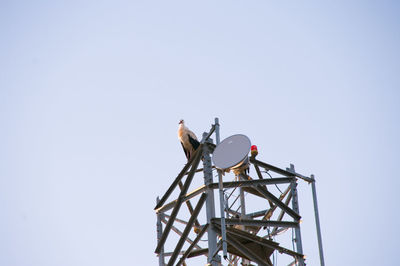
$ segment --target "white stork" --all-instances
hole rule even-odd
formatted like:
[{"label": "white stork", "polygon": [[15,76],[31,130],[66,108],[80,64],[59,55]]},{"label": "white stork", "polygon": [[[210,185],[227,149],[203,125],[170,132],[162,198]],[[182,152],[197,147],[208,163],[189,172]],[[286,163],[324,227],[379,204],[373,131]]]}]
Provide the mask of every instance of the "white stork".
[{"label": "white stork", "polygon": [[188,161],[189,161],[200,144],[195,134],[184,125],[184,120],[180,120],[179,124],[178,133],[178,137],[180,141]]}]

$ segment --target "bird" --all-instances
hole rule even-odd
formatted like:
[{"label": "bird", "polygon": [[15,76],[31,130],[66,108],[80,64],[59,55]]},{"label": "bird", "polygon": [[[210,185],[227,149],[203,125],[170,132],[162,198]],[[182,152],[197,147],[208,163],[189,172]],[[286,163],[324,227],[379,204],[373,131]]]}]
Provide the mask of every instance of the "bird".
[{"label": "bird", "polygon": [[190,160],[199,146],[200,144],[195,134],[185,126],[183,118],[179,123],[178,132],[178,139],[179,139],[184,151],[186,157],[188,161]]}]

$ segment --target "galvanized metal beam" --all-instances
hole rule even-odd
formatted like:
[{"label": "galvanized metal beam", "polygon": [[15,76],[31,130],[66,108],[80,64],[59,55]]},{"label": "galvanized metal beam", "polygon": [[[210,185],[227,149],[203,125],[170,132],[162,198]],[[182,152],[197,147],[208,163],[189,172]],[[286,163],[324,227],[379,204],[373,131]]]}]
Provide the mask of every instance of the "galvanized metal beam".
[{"label": "galvanized metal beam", "polygon": [[[241,216],[241,218],[244,218],[246,214],[246,210],[245,199],[244,191],[242,187],[239,187],[240,204]],[[239,175],[238,178],[245,180],[243,176],[244,175]],[[257,189],[258,185],[256,188]]]},{"label": "galvanized metal beam", "polygon": [[[164,255],[165,257],[169,257],[174,253],[172,252],[165,252]],[[184,251],[181,251],[179,255],[183,255],[184,253]],[[157,256],[159,256],[158,254]]]},{"label": "galvanized metal beam", "polygon": [[192,181],[193,177],[195,173],[193,172],[196,170],[201,158],[201,153],[198,151],[202,150],[201,145],[200,146],[197,151],[196,154],[191,170],[185,181],[184,187],[183,187],[172,212],[171,217],[168,221],[165,228],[162,236],[159,241],[155,251],[155,253],[159,253],[166,240],[171,229],[171,227],[174,221],[183,202],[183,198],[187,191]]},{"label": "galvanized metal beam", "polygon": [[312,183],[313,181],[314,180],[310,177],[305,176],[295,172],[294,167],[294,165],[292,164],[290,164],[290,168],[286,168],[286,170],[292,173],[297,177],[299,177],[299,178],[304,180],[308,182],[308,183]]},{"label": "galvanized metal beam", "polygon": [[[260,180],[264,178],[263,177],[258,165],[254,164],[253,165],[254,167]],[[271,208],[273,207],[273,203],[270,201],[268,201]],[[266,189],[267,189],[266,185],[265,188]]]},{"label": "galvanized metal beam", "polygon": [[[157,241],[158,243],[162,235],[163,230],[162,229],[162,224],[161,222],[162,218],[162,214],[157,214]],[[159,266],[165,266],[164,253],[164,248],[161,248],[159,255]],[[160,202],[159,201],[159,197],[156,198],[156,203]]]},{"label": "galvanized metal beam", "polygon": [[[206,187],[207,186],[203,185],[202,186],[183,196],[183,197],[182,201],[184,202],[200,194],[205,191]],[[170,202],[164,205],[157,209],[156,208],[156,213],[162,213],[167,211],[171,209],[175,206],[178,201],[178,199],[175,200]]]},{"label": "galvanized metal beam", "polygon": [[240,217],[241,215],[241,213],[233,210],[231,209],[227,209],[227,212],[234,216]]},{"label": "galvanized metal beam", "polygon": [[[177,228],[173,225],[171,226],[171,230],[178,234],[180,236],[182,236],[183,233]],[[193,240],[192,240],[188,237],[187,236],[186,241],[190,244],[194,243],[193,242]],[[164,219],[162,219],[162,222],[165,224],[169,223],[168,222],[168,220]],[[201,249],[201,247],[197,245],[196,244],[196,248]]]},{"label": "galvanized metal beam", "polygon": [[180,259],[176,265],[176,266],[180,266],[189,255],[195,246],[200,240],[201,238],[207,230],[209,225],[210,224],[206,224],[206,225],[202,227],[201,231],[199,232],[197,236],[194,240],[193,242],[188,248]]},{"label": "galvanized metal beam", "polygon": [[[207,186],[213,183],[213,179],[212,166],[210,154],[209,147],[205,145],[203,149],[203,160],[204,178],[204,182],[207,187],[206,191],[207,195],[206,204],[206,209],[207,223],[210,223],[211,219],[215,217],[215,209],[214,190]],[[220,260],[219,256],[213,257],[213,255],[217,249],[217,235],[213,227],[211,225],[208,229],[208,257],[208,261],[212,266],[216,266],[219,264]],[[203,133],[203,139],[206,139],[206,133]],[[213,142],[210,138],[207,142]]]},{"label": "galvanized metal beam", "polygon": [[[181,219],[175,218],[175,221],[185,225],[187,224],[187,221]],[[169,219],[170,217],[171,216],[167,214],[163,214],[164,216],[165,217]]]},{"label": "galvanized metal beam", "polygon": [[[241,181],[223,182],[223,186],[224,188],[245,187],[255,187],[259,185],[267,185],[280,184],[289,183],[293,181],[293,177],[285,177],[281,178],[266,179],[258,180],[245,180]],[[217,183],[213,183],[208,186],[213,189],[217,189],[220,185]]]},{"label": "galvanized metal beam", "polygon": [[[262,219],[265,220],[271,219],[269,218],[272,217],[273,214],[277,207],[277,205],[275,205],[270,209],[269,209],[267,213],[266,213]],[[283,200],[283,199],[287,194],[288,192],[289,194],[290,189],[290,185],[289,185],[284,192],[280,195],[279,200]]]},{"label": "galvanized metal beam", "polygon": [[[200,168],[196,170],[195,173],[200,172],[204,171],[203,170],[203,168]],[[189,171],[185,173],[185,175],[189,174]],[[212,166],[212,168],[215,168],[215,166]]]},{"label": "galvanized metal beam", "polygon": [[[248,181],[237,181],[240,182],[252,182],[247,184],[257,184],[257,191],[265,197],[274,203],[283,210],[296,220],[300,220],[301,216],[290,208],[279,199],[276,197],[270,192],[258,184],[258,182],[265,181],[270,181],[278,178],[275,178],[271,179],[256,180]],[[291,183],[296,180],[293,178],[279,178],[280,179],[282,180],[282,183],[287,183],[288,180],[290,184]]]},{"label": "galvanized metal beam", "polygon": [[[218,181],[219,187],[220,205],[221,227],[222,227],[221,231],[222,239],[222,245],[223,255],[224,259],[227,259],[227,249],[226,234],[225,215],[224,206],[225,202],[224,197],[224,191],[222,173],[219,169],[218,172]],[[217,146],[220,142],[220,130],[219,119],[215,117],[215,126],[216,144]]]},{"label": "galvanized metal beam", "polygon": [[[243,219],[231,218],[229,219],[225,219],[226,224],[229,225],[234,225],[255,226],[261,227],[268,226],[276,226],[288,228],[295,228],[299,227],[299,223],[298,222],[284,221],[261,220]],[[220,223],[219,219],[213,219],[214,224],[215,223]]]},{"label": "galvanized metal beam", "polygon": [[202,249],[192,250],[188,255],[187,257],[190,258],[199,256],[203,255],[207,256],[208,252],[208,248],[204,248]]},{"label": "galvanized metal beam", "polygon": [[[285,204],[288,206],[291,199],[292,197],[292,195],[293,194],[289,193],[285,201]],[[282,209],[277,219],[279,221],[281,221],[282,220],[285,213]],[[278,228],[279,227],[276,227],[272,230],[271,235],[273,235],[277,232]]]},{"label": "galvanized metal beam", "polygon": [[310,178],[295,172],[293,172],[279,168],[275,166],[260,161],[252,157],[250,157],[250,162],[254,164],[262,167],[268,170],[287,176],[295,176],[304,180],[310,183],[312,182],[312,179]]},{"label": "galvanized metal beam", "polygon": [[285,212],[296,220],[300,220],[301,218],[301,216],[297,212],[290,208],[284,203],[268,191],[263,191],[263,195],[265,196],[280,208],[285,211]]},{"label": "galvanized metal beam", "polygon": [[[189,199],[186,201],[185,202],[191,215],[193,215],[193,208],[191,204],[190,199]],[[198,220],[196,218],[195,222],[195,225],[198,227],[200,227],[200,224]],[[182,191],[183,185],[181,181],[180,180],[179,185],[179,186]]]},{"label": "galvanized metal beam", "polygon": [[262,167],[268,170],[270,170],[277,173],[281,174],[285,176],[293,176],[294,174],[290,172],[272,165],[266,163],[258,160],[252,157],[250,157],[250,162],[254,164]]},{"label": "galvanized metal beam", "polygon": [[207,195],[203,193],[200,198],[194,210],[193,214],[190,218],[183,232],[181,237],[178,242],[174,251],[168,263],[168,266],[172,266],[174,263],[178,255],[181,250],[186,238],[190,232],[195,221],[206,199]]},{"label": "galvanized metal beam", "polygon": [[207,133],[203,134],[203,137],[201,143],[205,143],[211,136],[215,130],[215,125],[212,125],[211,129],[210,129],[209,133]]},{"label": "galvanized metal beam", "polygon": [[[299,209],[297,193],[297,184],[295,181],[291,183],[292,204],[292,206],[293,210],[297,213],[299,213]],[[299,253],[303,254],[302,243],[300,227],[294,229],[295,231],[295,235],[296,251]],[[299,264],[300,266],[304,266],[305,265],[303,257],[299,259]]]},{"label": "galvanized metal beam", "polygon": [[255,212],[247,214],[246,216],[249,217],[253,218],[262,216],[266,214],[269,210],[270,209],[266,209],[264,210]]},{"label": "galvanized metal beam", "polygon": [[317,199],[315,183],[314,175],[311,175],[312,181],[313,179],[312,186],[312,190],[314,207],[315,215],[315,220],[317,232],[318,244],[319,249],[320,265],[323,266],[325,265],[324,260],[321,232],[319,216]]},{"label": "galvanized metal beam", "polygon": [[[203,145],[201,143],[194,155],[183,168],[166,192],[157,204],[154,209],[155,210],[159,208],[163,205],[173,191],[181,180],[185,174],[189,167],[193,165],[196,158],[196,155],[203,153],[202,152]],[[198,166],[194,167],[197,168],[197,167]]]},{"label": "galvanized metal beam", "polygon": [[253,164],[254,167],[259,178],[260,179],[264,179],[262,175],[261,170],[260,170],[258,165],[257,164]]}]

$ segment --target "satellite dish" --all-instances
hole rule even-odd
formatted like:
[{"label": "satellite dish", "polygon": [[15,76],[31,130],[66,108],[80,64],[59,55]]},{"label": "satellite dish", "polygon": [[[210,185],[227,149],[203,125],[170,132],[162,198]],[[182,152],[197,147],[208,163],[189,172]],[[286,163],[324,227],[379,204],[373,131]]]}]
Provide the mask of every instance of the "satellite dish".
[{"label": "satellite dish", "polygon": [[236,134],[225,139],[219,144],[218,144],[213,153],[212,159],[215,166],[219,169],[223,170],[233,168],[231,169],[237,168],[241,166],[248,161],[248,155],[251,147],[251,143],[249,138],[242,134]]}]

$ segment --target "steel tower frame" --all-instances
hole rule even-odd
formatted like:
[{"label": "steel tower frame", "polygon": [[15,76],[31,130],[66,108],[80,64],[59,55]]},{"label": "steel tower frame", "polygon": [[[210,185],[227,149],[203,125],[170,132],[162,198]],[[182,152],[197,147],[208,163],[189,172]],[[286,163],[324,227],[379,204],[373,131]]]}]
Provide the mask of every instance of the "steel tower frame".
[{"label": "steel tower frame", "polygon": [[[155,209],[157,216],[157,246],[154,252],[159,256],[159,266],[186,265],[185,260],[202,255],[207,256],[207,265],[214,266],[221,265],[220,250],[225,260],[230,259],[229,265],[236,265],[240,259],[243,264],[254,262],[260,265],[274,265],[269,258],[274,251],[291,256],[294,260],[290,265],[305,265],[305,257],[303,253],[300,225],[301,219],[298,202],[297,181],[301,180],[312,184],[312,191],[315,221],[318,241],[320,265],[324,266],[324,260],[314,174],[309,177],[296,172],[292,164],[285,170],[259,160],[254,156],[249,157],[249,167],[253,165],[258,179],[253,179],[244,171],[235,174],[235,181],[223,182],[223,173],[212,165],[211,154],[220,141],[219,126],[219,121],[217,117],[209,132],[204,132],[199,146],[194,155],[183,168],[162,197],[157,199]],[[288,229],[293,228],[295,248],[292,249],[280,246],[277,242],[272,241],[272,236]],[[246,193],[265,201],[270,208],[250,213],[246,213]],[[179,239],[172,252],[164,252],[164,246],[171,230],[178,234]],[[204,174],[204,184],[191,192],[188,191],[195,174],[200,172]],[[236,211],[229,207],[229,198],[226,193],[229,189],[233,190],[230,195],[238,188],[239,193],[232,205],[238,200],[239,207]],[[190,213],[190,219],[186,221],[177,217],[184,202]],[[268,187],[277,185],[282,183],[288,187],[276,197]],[[219,201],[220,217],[215,216],[215,207],[214,190],[219,190]],[[202,226],[199,221],[199,214],[205,203],[206,221]],[[166,203],[168,199],[179,185],[180,190],[179,195],[176,199]],[[202,248],[198,243],[207,232],[207,247]],[[184,231],[180,231],[173,223],[180,223],[185,225]],[[213,170],[217,170],[218,176],[218,182],[213,182]],[[261,229],[268,229],[268,235],[263,237],[259,235]],[[191,200],[200,195],[195,208],[191,205]],[[281,209],[279,215],[272,220],[274,213],[277,209]],[[181,251],[186,241],[190,244],[185,251]],[[189,235],[193,229],[195,237],[192,241]],[[211,138],[212,134],[216,136],[216,146]],[[264,178],[262,172],[267,173],[270,178]],[[292,220],[282,220],[285,215]],[[204,168],[198,168],[201,160]],[[280,176],[272,178],[271,173]],[[168,263],[164,262],[166,257],[169,257]]]}]

